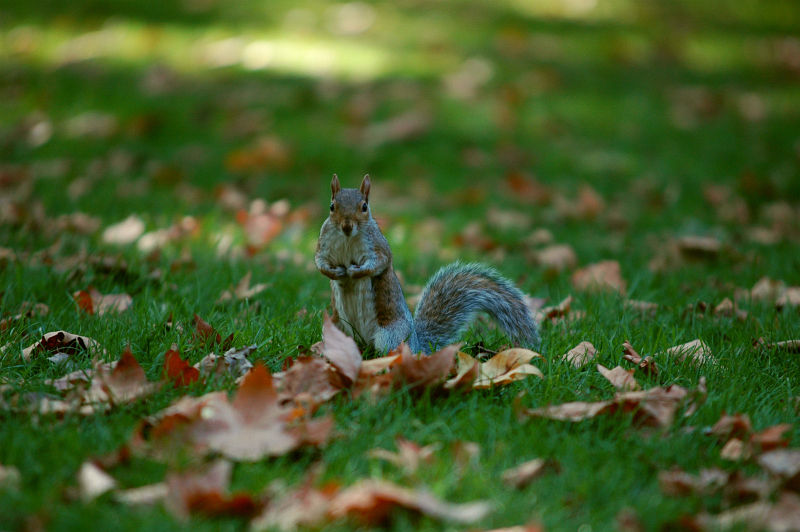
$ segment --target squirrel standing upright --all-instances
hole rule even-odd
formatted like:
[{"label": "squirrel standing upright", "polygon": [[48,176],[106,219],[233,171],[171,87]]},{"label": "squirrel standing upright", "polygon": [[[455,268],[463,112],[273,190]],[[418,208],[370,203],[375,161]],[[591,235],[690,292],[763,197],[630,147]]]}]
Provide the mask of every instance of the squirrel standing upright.
[{"label": "squirrel standing upright", "polygon": [[413,353],[432,351],[454,342],[462,331],[472,320],[476,312],[483,311],[492,316],[515,342],[538,347],[539,337],[536,323],[519,290],[493,269],[485,265],[453,263],[440,269],[430,280],[423,291],[413,318],[404,298],[399,280],[393,271],[391,250],[388,243],[371,214],[369,200],[371,181],[367,174],[358,189],[342,189],[335,173],[331,185],[330,215],[322,225],[315,255],[315,263],[320,272],[331,279],[333,321],[346,333],[372,346],[379,352],[391,351],[405,340]]}]

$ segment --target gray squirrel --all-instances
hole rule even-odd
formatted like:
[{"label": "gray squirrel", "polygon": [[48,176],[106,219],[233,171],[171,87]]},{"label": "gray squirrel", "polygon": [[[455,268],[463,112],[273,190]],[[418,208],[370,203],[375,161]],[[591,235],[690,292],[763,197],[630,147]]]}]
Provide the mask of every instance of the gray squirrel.
[{"label": "gray squirrel", "polygon": [[335,173],[331,182],[330,214],[322,225],[315,255],[315,264],[319,271],[330,279],[334,323],[347,334],[372,346],[379,352],[389,352],[405,341],[413,353],[427,353],[454,342],[473,319],[476,312],[483,311],[492,316],[515,343],[538,348],[540,340],[537,325],[520,292],[511,282],[486,265],[454,263],[440,269],[429,281],[423,291],[413,318],[404,298],[400,283],[393,270],[390,246],[371,214],[369,199],[371,182],[368,174],[364,177],[359,189],[342,189]]}]

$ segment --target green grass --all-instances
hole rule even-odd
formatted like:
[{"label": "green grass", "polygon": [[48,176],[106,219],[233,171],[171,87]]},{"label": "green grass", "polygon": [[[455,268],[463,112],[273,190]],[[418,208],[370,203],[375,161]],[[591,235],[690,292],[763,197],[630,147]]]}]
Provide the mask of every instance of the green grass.
[{"label": "green grass", "polygon": [[[328,28],[333,12],[321,2],[285,2],[195,2],[208,9],[191,10],[182,2],[89,1],[65,3],[41,1],[4,6],[0,20],[0,242],[21,258],[0,263],[1,315],[15,315],[23,301],[46,303],[50,314],[15,323],[0,336],[9,349],[0,356],[0,383],[22,393],[47,391],[45,380],[66,372],[46,361],[23,362],[17,351],[47,332],[61,329],[95,338],[115,360],[128,343],[152,381],[160,377],[164,351],[177,342],[193,364],[206,353],[175,328],[164,328],[170,315],[188,331],[196,312],[239,345],[259,345],[252,358],[277,371],[285,360],[320,339],[321,319],[329,299],[327,280],[313,269],[314,243],[326,211],[331,173],[352,187],[369,171],[374,183],[373,213],[383,218],[405,285],[422,285],[437,267],[457,257],[492,263],[530,294],[556,303],[571,292],[588,317],[569,328],[543,327],[544,381],[533,378],[505,388],[446,398],[395,393],[375,403],[341,397],[322,408],[336,418],[336,437],[325,447],[235,467],[233,488],[258,493],[277,478],[292,486],[317,460],[326,463],[323,479],[349,484],[368,476],[428,488],[440,497],[459,502],[487,499],[494,509],[479,526],[489,528],[539,521],[549,530],[613,529],[620,508],[633,507],[647,530],[658,530],[681,515],[722,509],[714,497],[667,498],[659,491],[656,473],[667,468],[741,467],[719,459],[720,444],[701,433],[725,412],[747,412],[757,428],[793,422],[792,445],[800,443],[797,398],[800,394],[798,356],[752,350],[752,340],[800,338],[800,313],[744,301],[749,321],[684,316],[685,306],[701,300],[714,304],[765,276],[800,285],[800,205],[798,45],[800,10],[793,3],[601,2],[593,12],[574,13],[559,2],[370,2],[376,21],[360,35],[342,35]],[[81,462],[116,449],[129,438],[138,420],[167,406],[179,393],[166,389],[147,400],[103,415],[57,419],[0,409],[0,463],[20,469],[19,489],[0,489],[0,529],[19,529],[41,523],[48,529],[243,529],[244,520],[177,521],[161,508],[126,508],[106,496],[86,505],[69,497]],[[693,388],[702,374],[708,378],[709,400],[695,414],[662,431],[639,430],[624,415],[573,424],[539,420],[518,423],[511,402],[523,390],[526,407],[611,397],[613,389],[592,369],[577,371],[557,359],[582,339],[595,343],[601,364],[611,367],[621,362],[621,343],[627,339],[643,354],[695,339],[707,341],[720,364],[700,369],[662,359],[658,378],[639,378],[647,386],[675,383]],[[654,318],[628,311],[618,296],[574,293],[568,272],[553,275],[533,263],[524,238],[536,227],[549,228],[556,241],[573,245],[581,265],[608,258],[620,261],[630,297],[661,304]],[[293,210],[308,209],[308,221],[287,230],[252,257],[216,253],[220,234],[239,247],[245,239],[233,213],[220,205],[215,192],[222,183],[234,184],[251,199],[288,200]],[[40,203],[48,219],[79,211],[97,217],[104,227],[137,213],[153,231],[194,215],[200,230],[148,257],[133,246],[104,245],[100,230],[89,235],[64,234],[30,215]],[[606,207],[596,220],[570,220],[552,204],[532,205],[507,190],[505,177],[521,171],[570,199],[587,182],[605,199]],[[716,235],[726,246],[718,259],[653,273],[647,262],[674,237],[689,234]],[[435,462],[411,478],[365,454],[374,447],[392,448],[397,435],[422,444],[442,442]],[[215,69],[201,58],[210,43],[240,37],[240,57],[251,43],[264,40],[286,56],[254,71],[240,62]],[[364,127],[413,109],[426,113],[431,125],[418,135],[370,147],[358,136]],[[231,169],[225,160],[263,135],[279,139],[289,151],[287,162],[242,172]],[[133,296],[133,308],[119,316],[87,316],[78,312],[70,294],[93,284],[101,293],[126,292]],[[503,470],[534,457],[555,458],[562,467],[520,491],[510,490],[500,482]],[[703,197],[707,184],[724,184],[748,206],[750,222],[720,219]],[[490,66],[491,75],[467,101],[449,93],[442,79],[466,65]],[[747,238],[749,225],[771,225],[771,206],[783,200],[794,210],[778,245],[760,245]],[[162,480],[166,465],[138,458],[111,471],[125,488]],[[118,124],[107,137],[69,136],[68,120],[89,110],[109,113]],[[248,272],[271,287],[252,301],[216,304],[218,296]],[[454,245],[455,237],[474,220],[499,248],[488,252]],[[477,462],[459,474],[450,443],[471,440],[482,446]],[[490,208],[529,215],[525,228],[502,229],[486,222]],[[109,270],[89,262],[62,268],[66,258],[82,250],[92,257],[120,257],[127,266]],[[398,530],[440,530],[442,523],[402,513],[392,524]],[[497,348],[505,342],[501,335],[476,326],[465,340]],[[18,196],[5,184],[16,170],[27,171],[31,191]],[[7,200],[23,208],[18,224],[7,221]],[[325,73],[309,58],[321,51],[330,55]],[[195,395],[232,383],[192,387]],[[191,266],[175,266],[188,255]]]}]

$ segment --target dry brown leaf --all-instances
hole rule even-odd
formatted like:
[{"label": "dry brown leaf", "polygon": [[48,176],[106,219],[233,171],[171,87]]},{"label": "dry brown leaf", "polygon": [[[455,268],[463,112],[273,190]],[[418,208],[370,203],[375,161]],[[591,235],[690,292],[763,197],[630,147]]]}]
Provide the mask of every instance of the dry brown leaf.
[{"label": "dry brown leaf", "polygon": [[640,389],[640,386],[633,376],[634,370],[627,370],[619,366],[617,366],[610,370],[599,363],[597,366],[598,371],[619,391],[632,391]]},{"label": "dry brown leaf", "polygon": [[20,481],[20,474],[18,469],[13,466],[5,466],[0,463],[0,488],[18,488]]},{"label": "dry brown leaf", "polygon": [[721,441],[726,441],[732,438],[736,438],[743,440],[747,438],[752,431],[752,424],[747,414],[740,414],[728,415],[723,413],[721,417],[709,431],[709,434],[715,436]]},{"label": "dry brown leaf", "polygon": [[230,348],[233,342],[233,332],[223,340],[221,334],[212,326],[198,315],[194,314],[193,319],[195,323],[195,330],[193,333],[193,339],[195,342],[205,344],[210,343],[219,344],[221,348],[226,350]]},{"label": "dry brown leaf", "polygon": [[116,487],[116,481],[109,475],[94,463],[87,461],[82,464],[78,472],[78,478],[79,490],[81,498],[84,502],[88,502],[100,496]]},{"label": "dry brown leaf", "polygon": [[456,370],[457,374],[446,382],[444,386],[448,389],[468,391],[473,389],[473,385],[478,378],[480,374],[481,365],[480,361],[466,353],[459,351],[456,357]]},{"label": "dry brown leaf", "polygon": [[800,287],[795,286],[791,286],[786,288],[783,294],[780,295],[776,301],[776,309],[781,310],[785,307],[796,307],[800,306]]},{"label": "dry brown leaf", "polygon": [[750,458],[751,454],[751,449],[745,442],[737,438],[730,438],[720,451],[720,457],[726,460],[734,461],[738,461]]},{"label": "dry brown leaf", "polygon": [[127,294],[102,294],[91,286],[85,290],[75,292],[73,296],[80,309],[91,315],[96,314],[99,316],[110,313],[121,313],[128,309],[132,304],[132,297]]},{"label": "dry brown leaf", "polygon": [[130,505],[152,505],[165,499],[168,493],[168,488],[165,482],[158,483],[124,490],[119,490],[115,492],[114,497],[119,503]]},{"label": "dry brown leaf", "polygon": [[421,135],[428,130],[431,122],[431,114],[413,109],[407,112],[392,117],[384,121],[371,124],[363,130],[359,136],[359,145],[374,149],[384,144],[404,141]]},{"label": "dry brown leaf", "polygon": [[70,354],[83,350],[94,351],[99,349],[99,344],[94,340],[88,337],[77,335],[64,331],[57,331],[44,334],[41,340],[22,351],[23,358],[28,362],[32,357],[41,353],[55,353],[62,352]]},{"label": "dry brown leaf", "polygon": [[672,385],[668,387],[657,387],[642,391],[619,393],[611,400],[592,402],[571,402],[530,410],[522,410],[518,413],[523,417],[535,417],[576,422],[618,412],[632,412],[635,422],[643,425],[667,427],[673,423],[675,415],[678,409],[686,400],[689,395],[688,390],[676,385]]},{"label": "dry brown leaf", "polygon": [[371,526],[385,522],[396,507],[418,512],[429,517],[462,524],[472,523],[485,517],[489,511],[489,505],[483,501],[464,504],[454,504],[441,501],[427,492],[410,490],[387,482],[374,480],[363,480],[341,491],[332,499],[328,514],[335,519],[346,517],[351,517]]},{"label": "dry brown leaf", "polygon": [[324,317],[323,327],[322,354],[338,372],[343,379],[345,386],[350,386],[358,377],[362,361],[360,352],[354,340],[337,328],[330,317],[326,313]]},{"label": "dry brown leaf", "polygon": [[757,459],[758,464],[769,473],[781,479],[789,489],[800,491],[800,449],[777,449],[760,455]]},{"label": "dry brown leaf", "polygon": [[582,291],[612,290],[617,292],[624,296],[626,292],[626,283],[622,277],[619,262],[609,260],[592,264],[576,271],[571,278],[573,287],[577,290]]},{"label": "dry brown leaf", "polygon": [[104,243],[124,245],[133,243],[144,233],[145,227],[144,221],[136,215],[132,215],[120,222],[107,227],[102,234],[102,239]]},{"label": "dry brown leaf", "polygon": [[445,381],[453,368],[455,356],[461,344],[450,345],[430,355],[422,354],[415,357],[404,342],[398,349],[401,356],[399,365],[393,368],[394,381],[396,386],[406,386],[410,389],[421,389],[435,387]]},{"label": "dry brown leaf", "polygon": [[435,452],[442,446],[438,443],[436,443],[425,446],[421,446],[411,441],[398,437],[396,441],[397,452],[392,452],[382,448],[373,449],[368,452],[368,456],[387,461],[402,469],[408,475],[414,475],[423,462],[431,462]]},{"label": "dry brown leaf", "polygon": [[281,403],[292,401],[298,404],[307,404],[313,409],[318,405],[328,401],[341,391],[341,387],[334,386],[332,382],[330,367],[326,361],[317,357],[299,357],[293,361],[292,365],[284,372],[273,375],[280,394]]},{"label": "dry brown leaf", "polygon": [[678,248],[682,256],[686,259],[712,259],[718,256],[722,248],[721,242],[715,238],[704,236],[685,236],[677,239]]},{"label": "dry brown leaf", "polygon": [[524,348],[513,348],[499,352],[480,366],[480,376],[473,382],[473,387],[477,389],[483,389],[498,385],[503,385],[523,379],[530,375],[535,375],[541,378],[545,378],[540,369],[528,363],[535,358],[545,358],[540,354]]},{"label": "dry brown leaf", "polygon": [[688,359],[691,363],[698,366],[707,363],[717,363],[710,350],[707,344],[698,338],[690,342],[669,348],[665,352],[654,355],[657,357],[665,355],[676,358],[679,362],[683,362]]},{"label": "dry brown leaf", "polygon": [[585,311],[573,310],[571,306],[574,297],[568,296],[557,305],[541,308],[537,307],[535,308],[529,305],[537,323],[542,324],[543,322],[548,321],[554,324],[564,321],[569,322],[584,318]]},{"label": "dry brown leaf", "polygon": [[225,290],[220,296],[217,301],[218,303],[235,300],[244,300],[252,298],[267,289],[270,285],[262,283],[259,283],[251,287],[250,284],[253,272],[249,271],[232,290]]},{"label": "dry brown leaf", "polygon": [[729,478],[729,474],[721,469],[712,468],[701,470],[697,476],[693,475],[681,470],[661,471],[658,475],[659,484],[662,492],[667,495],[672,496],[684,496],[700,494],[708,494],[713,493],[723,488],[728,482]]},{"label": "dry brown leaf", "polygon": [[207,355],[197,363],[193,367],[199,370],[201,374],[210,375],[229,375],[236,380],[244,376],[254,366],[247,357],[257,349],[257,345],[253,344],[242,348],[232,348],[219,356],[213,353]]},{"label": "dry brown leaf", "polygon": [[155,421],[144,424],[134,436],[133,448],[143,448],[148,437],[155,452],[169,450],[171,444],[184,442],[189,443],[200,455],[213,451],[235,460],[255,461],[267,456],[281,455],[303,444],[320,445],[326,440],[332,427],[332,418],[328,417],[314,420],[299,419],[296,409],[281,407],[271,376],[263,365],[258,364],[245,377],[231,402],[225,393],[215,392],[199,397],[184,397],[160,413]]},{"label": "dry brown leaf", "polygon": [[800,340],[789,340],[769,343],[764,338],[760,338],[754,342],[754,346],[761,346],[766,348],[789,353],[800,353]]},{"label": "dry brown leaf", "polygon": [[322,529],[328,518],[328,510],[332,499],[338,489],[337,485],[319,489],[314,488],[313,485],[318,475],[313,471],[298,488],[290,491],[278,498],[272,499],[262,513],[250,523],[250,528],[255,531],[276,529],[282,531],[293,532],[299,528]]},{"label": "dry brown leaf", "polygon": [[525,462],[512,468],[505,470],[502,474],[502,479],[505,484],[516,489],[522,489],[549,469],[558,467],[553,463],[543,458],[537,458]]},{"label": "dry brown leaf", "polygon": [[128,346],[123,352],[119,360],[112,367],[103,364],[96,366],[91,384],[83,395],[83,402],[88,403],[106,403],[112,405],[131,402],[147,396],[153,393],[162,385],[158,382],[149,382],[142,367],[141,367]]},{"label": "dry brown leaf", "polygon": [[760,501],[750,504],[736,507],[716,515],[702,514],[698,516],[701,526],[709,530],[724,530],[732,528],[737,525],[745,527],[750,530],[769,530],[773,532],[794,532],[800,529],[800,496],[790,492],[782,492],[777,502]]},{"label": "dry brown leaf", "polygon": [[652,356],[648,356],[643,358],[633,348],[627,340],[623,344],[623,350],[624,352],[623,359],[627,360],[637,365],[638,368],[646,375],[658,375],[659,371]]},{"label": "dry brown leaf", "polygon": [[773,450],[782,447],[787,447],[789,444],[789,437],[785,434],[792,429],[794,425],[788,424],[779,424],[765,428],[760,432],[753,434],[750,438],[750,442],[754,448],[763,452]]},{"label": "dry brown leaf", "polygon": [[571,364],[578,369],[582,368],[589,364],[597,355],[597,350],[589,341],[582,341],[575,347],[570,350],[561,357],[561,359]]},{"label": "dry brown leaf", "polygon": [[577,256],[573,248],[566,244],[554,244],[535,252],[533,256],[537,264],[551,271],[560,272],[569,269],[573,269],[577,264]]},{"label": "dry brown leaf", "polygon": [[786,289],[786,284],[782,281],[772,279],[768,277],[762,277],[753,286],[749,293],[750,298],[754,301],[757,301],[775,303]]},{"label": "dry brown leaf", "polygon": [[165,506],[172,514],[184,520],[193,514],[197,514],[211,517],[225,516],[251,517],[261,510],[262,503],[248,494],[226,494],[227,490],[230,483],[232,464],[225,460],[218,460],[199,471],[189,471],[178,473],[168,473],[165,480],[168,489],[165,500]]}]

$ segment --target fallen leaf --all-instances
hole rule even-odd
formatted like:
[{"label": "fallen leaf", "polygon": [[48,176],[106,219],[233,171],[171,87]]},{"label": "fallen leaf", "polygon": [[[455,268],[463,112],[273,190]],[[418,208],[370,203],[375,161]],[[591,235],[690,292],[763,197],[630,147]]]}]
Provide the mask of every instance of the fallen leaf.
[{"label": "fallen leaf", "polygon": [[623,350],[624,352],[623,359],[627,360],[637,365],[638,368],[646,375],[658,375],[659,371],[652,356],[648,356],[643,358],[633,348],[627,340],[623,344]]},{"label": "fallen leaf", "polygon": [[576,271],[571,278],[573,287],[577,290],[584,291],[613,290],[625,296],[626,291],[626,283],[622,277],[619,262],[610,260],[592,264]]},{"label": "fallen leaf", "polygon": [[583,341],[570,350],[561,357],[561,359],[571,364],[578,369],[582,368],[589,364],[597,355],[597,350],[589,341]]},{"label": "fallen leaf", "polygon": [[690,342],[669,348],[665,352],[654,355],[657,357],[665,355],[676,358],[679,362],[683,362],[688,359],[691,363],[698,366],[707,363],[717,363],[714,358],[708,345],[699,338]]},{"label": "fallen leaf", "polygon": [[792,429],[793,425],[784,423],[768,427],[757,433],[751,435],[750,442],[755,448],[761,451],[770,451],[780,447],[785,447],[789,445],[789,437],[785,434]]},{"label": "fallen leaf", "polygon": [[212,343],[219,344],[222,349],[229,349],[233,341],[233,332],[223,340],[220,333],[217,332],[216,329],[204,320],[198,315],[194,313],[195,330],[193,334],[193,338],[196,342],[203,343]]},{"label": "fallen leaf", "polygon": [[790,353],[800,353],[800,340],[791,340],[775,342],[768,342],[762,338],[760,338],[753,344],[770,349]]},{"label": "fallen leaf", "polygon": [[738,525],[750,530],[769,530],[775,532],[790,532],[800,530],[800,496],[790,492],[782,492],[776,503],[772,503],[768,501],[760,501],[747,505],[739,506],[716,515],[702,514],[698,516],[701,525],[707,530],[726,530]]},{"label": "fallen leaf", "polygon": [[723,414],[715,424],[709,431],[709,434],[715,436],[721,441],[726,441],[732,438],[737,438],[741,440],[747,439],[752,431],[752,425],[748,415],[744,414],[737,414],[731,415]]},{"label": "fallen leaf", "polygon": [[540,354],[524,348],[513,348],[499,352],[487,361],[480,365],[480,376],[473,382],[473,387],[477,389],[484,389],[499,385],[503,385],[523,379],[530,375],[534,375],[544,379],[543,372],[539,368],[528,363],[535,358],[545,358]]},{"label": "fallen leaf", "polygon": [[253,365],[247,357],[257,349],[257,345],[253,344],[242,348],[232,348],[221,355],[217,355],[212,352],[206,356],[193,366],[203,374],[210,375],[229,375],[236,380],[245,375],[253,366]]},{"label": "fallen leaf", "polygon": [[164,371],[168,380],[172,381],[175,388],[186,386],[198,381],[200,376],[200,371],[187,363],[180,355],[177,344],[172,344],[171,348],[164,354]]},{"label": "fallen leaf", "polygon": [[618,390],[623,391],[632,391],[640,389],[640,387],[633,376],[634,370],[627,370],[619,366],[617,366],[610,370],[599,363],[597,366],[598,371]]},{"label": "fallen leaf", "polygon": [[557,305],[541,308],[534,308],[529,305],[536,321],[540,324],[546,321],[548,321],[554,324],[561,322],[568,322],[580,319],[585,315],[585,311],[572,310],[571,305],[574,297],[568,296]]},{"label": "fallen leaf", "polygon": [[619,393],[611,400],[592,402],[571,402],[529,410],[519,410],[520,417],[540,417],[549,419],[578,422],[593,418],[599,415],[606,415],[618,412],[632,412],[636,423],[644,425],[667,427],[671,425],[673,421],[678,408],[685,402],[689,394],[686,389],[676,385],[672,385],[666,388],[657,387],[642,391]]},{"label": "fallen leaf", "polygon": [[408,475],[414,475],[422,462],[431,462],[436,451],[440,448],[440,444],[436,443],[425,446],[421,446],[411,441],[398,437],[395,442],[398,452],[392,452],[385,449],[373,449],[368,452],[369,457],[387,461],[402,469]]},{"label": "fallen leaf", "polygon": [[687,259],[712,259],[718,256],[722,248],[721,242],[715,238],[704,236],[685,236],[677,239],[678,248],[682,256]]},{"label": "fallen leaf", "polygon": [[22,353],[24,360],[28,361],[34,356],[43,353],[52,353],[65,352],[69,354],[76,353],[80,351],[93,351],[99,349],[99,344],[94,340],[88,337],[77,335],[64,331],[56,331],[54,332],[45,333],[40,341],[24,349]]},{"label": "fallen leaf", "polygon": [[634,509],[626,507],[621,509],[616,516],[616,521],[617,529],[621,532],[645,532],[645,528]]},{"label": "fallen leaf", "polygon": [[325,313],[323,324],[323,337],[322,354],[340,374],[344,381],[345,386],[349,386],[357,379],[362,362],[361,354],[354,340],[337,328],[330,317]]},{"label": "fallen leaf", "polygon": [[109,475],[95,464],[88,461],[82,464],[78,473],[78,481],[81,498],[84,502],[88,502],[100,496],[116,487],[116,481]]},{"label": "fallen leaf", "polygon": [[107,365],[98,365],[95,369],[91,384],[83,397],[85,403],[108,403],[112,405],[131,402],[150,395],[160,387],[162,383],[152,383],[148,381],[144,371],[132,353],[128,345],[112,369]]},{"label": "fallen leaf", "polygon": [[115,492],[114,497],[119,503],[130,505],[152,505],[165,499],[168,493],[169,489],[165,482],[158,483],[124,490],[119,490]]},{"label": "fallen leaf", "polygon": [[359,137],[359,145],[374,149],[385,144],[408,140],[420,136],[430,128],[430,114],[414,109],[407,112],[395,116],[381,122],[374,123],[363,129]]},{"label": "fallen leaf", "polygon": [[100,316],[111,313],[120,313],[126,311],[133,303],[133,298],[127,294],[102,294],[91,286],[85,290],[80,290],[73,295],[79,308],[88,314],[96,314]]},{"label": "fallen leaf", "polygon": [[165,480],[167,487],[165,506],[174,515],[179,518],[184,519],[192,515],[201,515],[210,517],[223,516],[251,517],[261,510],[262,503],[248,494],[226,494],[230,483],[232,464],[225,460],[216,460],[203,470],[178,473],[168,473]]},{"label": "fallen leaf", "polygon": [[279,498],[273,498],[261,514],[250,523],[250,528],[255,531],[268,530],[294,531],[299,528],[322,529],[328,518],[328,510],[332,499],[339,487],[317,489],[312,486],[318,475],[314,470],[297,489],[289,491]]},{"label": "fallen leaf", "polygon": [[102,234],[102,238],[103,242],[111,244],[126,245],[134,242],[144,233],[145,227],[144,221],[136,215],[132,215],[120,222],[107,227]]},{"label": "fallen leaf", "polygon": [[670,496],[682,496],[710,494],[719,490],[727,484],[729,477],[728,473],[720,469],[714,468],[709,469],[703,469],[695,476],[679,469],[659,472],[658,477],[659,485],[663,493]]},{"label": "fallen leaf", "polygon": [[141,450],[149,439],[151,449],[157,454],[175,444],[188,443],[200,456],[213,451],[234,460],[255,461],[267,456],[282,455],[304,444],[320,445],[326,440],[332,427],[332,418],[328,417],[312,420],[299,418],[293,408],[281,406],[270,374],[263,365],[257,364],[244,378],[231,402],[225,393],[213,392],[200,397],[183,397],[156,416],[154,420],[145,422],[134,436],[132,447]]},{"label": "fallen leaf", "polygon": [[565,270],[572,269],[577,265],[577,256],[573,248],[566,244],[555,244],[536,251],[533,255],[536,263],[548,270],[556,272],[560,272]]},{"label": "fallen leaf", "polygon": [[363,480],[340,492],[332,499],[328,514],[333,518],[353,517],[367,525],[375,525],[385,522],[396,507],[418,512],[431,518],[464,524],[475,522],[486,516],[490,508],[486,502],[476,502],[464,504],[454,504],[441,501],[426,491],[413,491],[387,482],[374,480]]},{"label": "fallen leaf", "polygon": [[393,368],[393,375],[396,386],[406,386],[410,389],[430,388],[444,382],[449,375],[454,364],[454,358],[461,344],[450,345],[430,355],[421,354],[415,357],[411,352],[406,344],[403,343],[397,348],[401,356],[399,364]]},{"label": "fallen leaf", "polygon": [[737,461],[751,458],[751,447],[741,440],[736,438],[732,438],[726,443],[720,451],[720,457],[726,460]]},{"label": "fallen leaf", "polygon": [[459,351],[456,355],[456,375],[445,382],[444,388],[448,389],[466,391],[472,390],[475,382],[480,375],[480,371],[481,365],[480,361],[466,353]]},{"label": "fallen leaf", "polygon": [[12,488],[16,489],[19,485],[21,476],[18,469],[13,466],[5,466],[0,463],[0,488]]},{"label": "fallen leaf", "polygon": [[769,473],[779,478],[785,483],[786,487],[795,491],[800,491],[800,449],[778,449],[764,453],[757,457],[757,461],[760,466]]},{"label": "fallen leaf", "polygon": [[332,383],[330,367],[323,359],[316,357],[299,357],[293,361],[291,366],[284,372],[273,375],[278,389],[281,402],[285,403],[291,401],[301,404],[308,404],[313,407],[328,401],[341,391],[341,387],[337,387]]},{"label": "fallen leaf", "polygon": [[239,282],[233,290],[225,290],[220,296],[217,301],[217,303],[234,300],[244,300],[252,298],[267,289],[270,286],[267,284],[259,283],[251,287],[250,282],[252,277],[252,273],[250,270]]},{"label": "fallen leaf", "polygon": [[505,470],[502,474],[502,479],[505,484],[516,489],[522,489],[549,469],[558,467],[553,463],[545,459],[537,458],[525,462],[512,468]]}]

